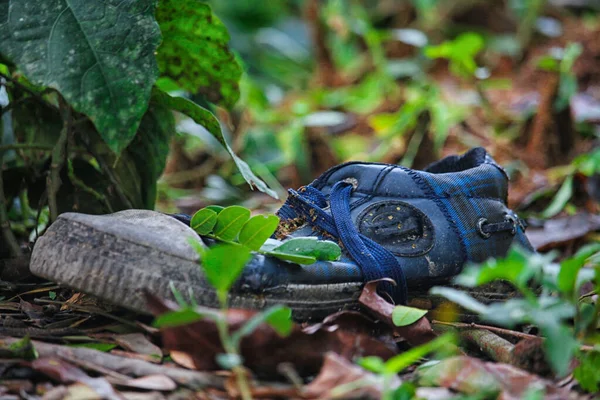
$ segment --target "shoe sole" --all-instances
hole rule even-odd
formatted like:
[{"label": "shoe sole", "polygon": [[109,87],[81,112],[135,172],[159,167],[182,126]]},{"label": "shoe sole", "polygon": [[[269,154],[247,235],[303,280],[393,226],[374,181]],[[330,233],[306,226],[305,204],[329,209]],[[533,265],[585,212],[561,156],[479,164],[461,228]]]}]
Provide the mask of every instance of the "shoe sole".
[{"label": "shoe sole", "polygon": [[[150,314],[143,295],[145,290],[161,298],[174,300],[171,284],[188,300],[207,307],[219,307],[217,296],[202,274],[197,261],[175,255],[152,246],[125,239],[113,233],[103,231],[82,222],[60,217],[36,243],[31,258],[30,269],[33,274],[56,282],[67,287],[96,296],[103,300],[140,313]],[[284,304],[292,309],[294,319],[300,321],[317,320],[344,309],[360,309],[358,301],[363,284],[358,282],[331,284],[291,284],[270,288],[261,294],[247,293],[230,293],[229,298],[229,308],[261,309],[278,304]],[[426,294],[428,288],[413,288],[410,304],[426,309],[434,309],[446,300]],[[491,300],[503,300],[510,295],[504,288],[490,293],[484,292],[476,298],[487,303]]]}]

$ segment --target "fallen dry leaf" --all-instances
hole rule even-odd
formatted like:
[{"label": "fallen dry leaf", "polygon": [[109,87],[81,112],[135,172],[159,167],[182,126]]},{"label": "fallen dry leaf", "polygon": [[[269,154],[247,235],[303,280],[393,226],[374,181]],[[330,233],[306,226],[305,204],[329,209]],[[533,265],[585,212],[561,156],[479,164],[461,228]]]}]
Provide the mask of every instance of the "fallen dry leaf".
[{"label": "fallen dry leaf", "polygon": [[[261,325],[251,334],[242,339],[240,345],[241,354],[244,360],[244,365],[258,375],[278,375],[277,366],[284,362],[293,362],[298,373],[304,376],[317,373],[320,369],[325,353],[333,351],[349,359],[372,355],[386,360],[396,354],[396,347],[390,336],[385,340],[371,336],[367,331],[369,325],[363,326],[359,323],[348,321],[357,316],[346,316],[341,317],[339,321],[330,321],[326,324],[320,324],[314,329],[302,329],[296,325],[288,337],[281,337],[276,331],[266,324]],[[215,324],[212,320],[207,318],[184,326],[162,329],[163,345],[167,350],[182,353],[189,355],[189,359],[185,359],[186,364],[191,360],[195,369],[202,370],[214,370],[220,368],[215,359],[217,354],[224,353]],[[225,315],[231,331],[235,331],[256,314],[255,311],[247,310],[229,309]],[[175,303],[161,300],[148,294],[148,306],[156,316],[177,308]]]},{"label": "fallen dry leaf", "polygon": [[131,333],[127,334],[116,335],[114,339],[120,346],[127,350],[140,354],[151,356],[151,358],[156,359],[159,363],[162,358],[162,352],[160,348],[154,344],[144,335],[140,333]]},{"label": "fallen dry leaf", "polygon": [[529,388],[543,388],[546,400],[563,400],[568,398],[569,391],[564,388],[560,388],[549,381],[508,364],[501,363],[485,362],[475,358],[464,356],[459,356],[443,360],[431,366],[417,370],[420,385],[445,387],[466,394],[480,394],[487,393],[491,396],[497,396],[505,400],[517,400],[522,398]]},{"label": "fallen dry leaf", "polygon": [[368,311],[393,329],[394,333],[403,338],[412,345],[419,345],[430,341],[436,337],[436,336],[427,318],[423,317],[414,323],[410,325],[399,327],[394,325],[392,318],[392,313],[394,309],[394,305],[388,302],[377,293],[377,286],[382,280],[367,282],[359,298],[359,302],[366,307]]},{"label": "fallen dry leaf", "polygon": [[[325,361],[318,376],[303,390],[303,397],[310,399],[332,399],[335,393],[337,387],[361,380],[365,382],[361,388],[351,389],[340,394],[338,398],[349,399],[359,398],[362,399],[380,399],[382,394],[383,382],[382,378],[358,366],[351,363],[346,359],[334,353],[330,352],[325,355]],[[394,381],[389,383],[389,387],[392,388],[399,386],[401,381],[396,377]]]},{"label": "fallen dry leaf", "polygon": [[580,213],[575,215],[561,218],[552,219],[544,222],[543,228],[528,227],[526,234],[532,245],[537,251],[544,251],[582,237],[591,232],[600,229],[600,216],[586,213]]},{"label": "fallen dry leaf", "polygon": [[98,394],[99,398],[112,399],[119,399],[119,397],[110,383],[104,378],[92,378],[79,368],[61,359],[57,358],[42,357],[35,360],[31,363],[32,368],[44,374],[61,383],[80,383],[85,385]]},{"label": "fallen dry leaf", "polygon": [[133,388],[148,390],[165,391],[171,391],[177,389],[177,384],[173,380],[168,377],[164,375],[149,375],[140,378],[132,379],[122,383],[119,383],[119,386],[125,386]]}]

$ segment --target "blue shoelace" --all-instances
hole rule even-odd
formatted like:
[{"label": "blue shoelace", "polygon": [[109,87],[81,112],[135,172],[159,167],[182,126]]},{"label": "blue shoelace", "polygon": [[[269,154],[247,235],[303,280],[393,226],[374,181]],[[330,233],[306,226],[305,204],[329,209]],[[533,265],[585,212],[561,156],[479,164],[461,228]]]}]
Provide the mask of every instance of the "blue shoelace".
[{"label": "blue shoelace", "polygon": [[390,295],[394,302],[405,305],[407,301],[407,287],[405,275],[395,256],[389,251],[374,241],[360,233],[352,221],[350,211],[350,199],[353,188],[351,183],[342,181],[335,184],[330,192],[329,201],[329,213],[325,211],[328,204],[326,196],[319,190],[309,185],[297,191],[289,190],[289,197],[278,213],[282,220],[290,220],[300,217],[313,226],[340,240],[344,248],[361,269],[365,282],[377,280],[384,278],[390,278],[395,281],[396,285],[383,281],[379,286],[379,290]]}]

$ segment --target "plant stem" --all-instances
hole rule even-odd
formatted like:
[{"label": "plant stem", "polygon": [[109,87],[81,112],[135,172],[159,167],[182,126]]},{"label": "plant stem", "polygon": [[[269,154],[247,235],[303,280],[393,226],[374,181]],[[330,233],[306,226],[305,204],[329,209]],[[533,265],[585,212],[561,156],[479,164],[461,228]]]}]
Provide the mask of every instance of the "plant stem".
[{"label": "plant stem", "polygon": [[105,159],[100,156],[93,148],[91,144],[87,142],[84,142],[84,145],[87,150],[96,160],[101,169],[105,174],[108,178],[112,184],[118,197],[123,204],[128,209],[134,208],[131,202],[122,189],[112,169],[108,164]]},{"label": "plant stem", "polygon": [[[220,318],[215,321],[217,326],[220,339],[226,353],[235,355],[239,357],[239,351],[233,344],[230,336],[228,324],[226,316],[227,310],[227,293],[218,293],[221,309],[222,318]],[[240,393],[243,400],[252,400],[252,397],[243,366],[237,365],[231,369],[236,377]]]},{"label": "plant stem", "polygon": [[5,145],[0,145],[0,154],[10,150],[22,150],[20,149],[29,150],[35,150],[52,151],[54,146],[32,143],[15,143],[11,144]]},{"label": "plant stem", "polygon": [[47,184],[48,202],[50,214],[50,221],[52,222],[56,220],[58,216],[57,194],[61,186],[60,173],[65,160],[67,143],[71,128],[72,116],[70,107],[61,100],[61,108],[65,117],[64,120],[64,124],[57,142],[52,150],[52,154],[50,170],[47,180]]},{"label": "plant stem", "polygon": [[67,160],[68,166],[68,174],[69,178],[73,185],[94,197],[94,198],[100,202],[102,202],[110,213],[113,213],[114,211],[111,205],[106,196],[98,192],[92,188],[88,186],[81,180],[76,176],[73,166],[70,160]]},{"label": "plant stem", "polygon": [[[3,162],[3,153],[0,151],[0,228],[2,232],[2,236],[7,244],[10,253],[12,257],[17,257],[22,253],[18,242],[10,227],[7,211],[7,203],[4,191],[4,186],[2,170]],[[2,126],[0,126],[0,143],[2,142],[3,134]]]}]

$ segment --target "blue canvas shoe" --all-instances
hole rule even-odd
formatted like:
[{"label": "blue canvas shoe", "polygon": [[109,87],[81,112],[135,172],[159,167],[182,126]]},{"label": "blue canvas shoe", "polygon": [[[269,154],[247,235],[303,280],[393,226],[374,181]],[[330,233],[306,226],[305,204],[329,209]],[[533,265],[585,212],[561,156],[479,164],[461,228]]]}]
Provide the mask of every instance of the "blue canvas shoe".
[{"label": "blue canvas shoe", "polygon": [[[230,293],[230,306],[259,309],[274,304],[286,304],[292,308],[297,319],[320,318],[344,308],[356,306],[364,282],[385,278],[392,278],[397,285],[383,284],[380,289],[393,303],[402,304],[425,293],[428,287],[447,281],[460,272],[466,262],[480,262],[490,257],[503,257],[514,242],[532,251],[524,232],[524,223],[507,206],[508,177],[482,147],[475,148],[461,156],[450,156],[421,171],[386,164],[351,162],[332,168],[309,185],[290,192],[288,199],[278,212],[281,222],[276,234],[281,241],[291,237],[312,236],[337,241],[344,252],[339,261],[319,261],[311,265],[298,265],[260,254],[254,255]],[[32,255],[31,269],[33,273],[137,311],[146,312],[142,290],[147,289],[161,297],[172,297],[170,282],[184,294],[191,293],[200,305],[218,306],[216,295],[198,267],[198,257],[189,244],[189,237],[205,242],[189,228],[189,216],[176,216],[184,225],[175,219],[153,211],[130,210],[105,216],[95,216],[73,213],[63,214],[37,242]]]}]

